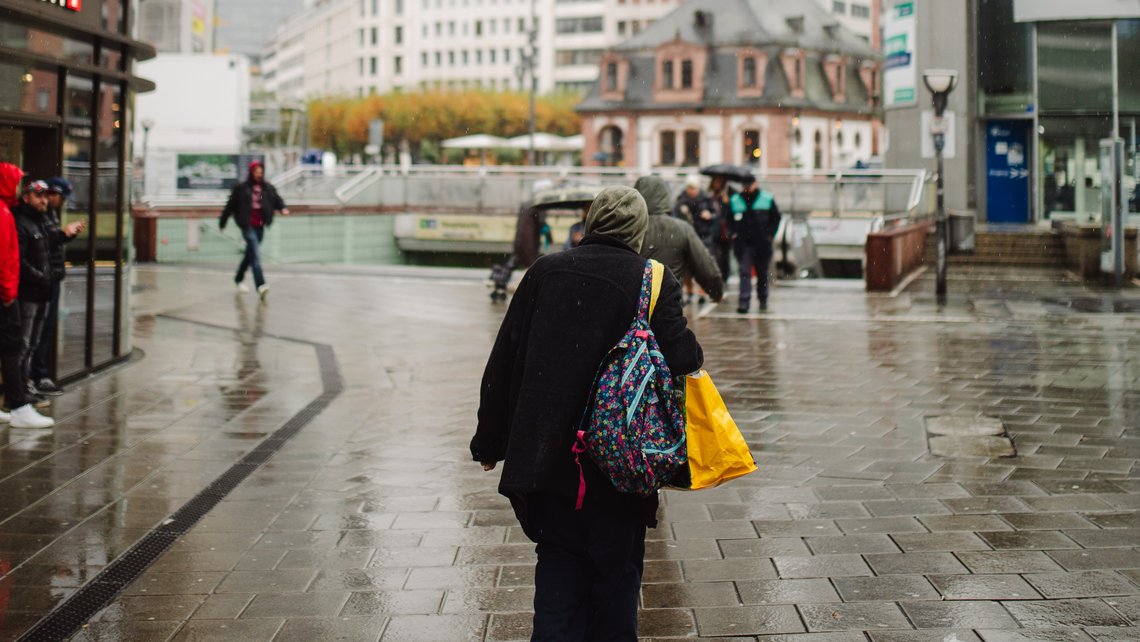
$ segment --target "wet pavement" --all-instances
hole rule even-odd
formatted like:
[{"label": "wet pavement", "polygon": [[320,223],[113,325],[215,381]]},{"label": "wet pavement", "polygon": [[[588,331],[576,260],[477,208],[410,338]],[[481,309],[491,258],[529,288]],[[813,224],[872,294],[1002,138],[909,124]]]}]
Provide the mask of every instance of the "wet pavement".
[{"label": "wet pavement", "polygon": [[[82,625],[78,640],[527,640],[534,554],[495,487],[498,473],[484,473],[467,455],[481,370],[503,310],[488,304],[483,271],[363,268],[345,272],[300,267],[274,269],[269,303],[233,294],[227,271],[141,267],[136,278],[134,337],[145,357],[72,388],[50,411],[60,422],[53,431],[0,429],[0,640],[17,639],[55,608],[71,612],[114,573],[103,572],[136,543],[171,531],[171,515],[203,493],[217,504],[157,558]],[[647,639],[1002,642],[1018,640],[1140,640],[1140,321],[1135,290],[1118,295],[1087,289],[1055,271],[959,270],[952,272],[950,305],[935,308],[928,274],[894,297],[863,294],[860,284],[828,281],[775,287],[767,314],[736,315],[732,302],[692,312],[711,373],[757,455],[760,472],[721,488],[694,493],[665,492],[660,527],[648,535],[641,633]],[[972,439],[1010,438],[1016,456],[977,455]],[[237,468],[247,474],[231,493],[209,491],[214,479]],[[948,436],[965,446],[929,454],[929,439]],[[261,465],[238,463],[268,446],[274,450]]]}]

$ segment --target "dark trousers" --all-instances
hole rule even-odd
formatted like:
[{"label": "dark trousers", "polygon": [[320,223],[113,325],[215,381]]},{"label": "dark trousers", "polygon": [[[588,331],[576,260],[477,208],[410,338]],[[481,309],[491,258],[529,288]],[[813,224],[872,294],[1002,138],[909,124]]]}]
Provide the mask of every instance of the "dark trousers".
[{"label": "dark trousers", "polygon": [[636,641],[638,606],[645,550],[645,526],[638,516],[625,512],[601,509],[587,500],[581,510],[575,511],[572,500],[554,496],[535,496],[528,501],[528,534],[535,543],[538,560],[535,575],[534,622],[531,642],[575,642]]},{"label": "dark trousers", "polygon": [[5,398],[5,406],[11,410],[26,405],[26,380],[20,366],[20,359],[23,348],[20,306],[17,301],[8,306],[0,305],[0,375],[3,379],[3,390]]},{"label": "dark trousers", "polygon": [[39,344],[34,351],[30,366],[30,380],[36,382],[46,378],[52,378],[50,363],[52,356],[53,347],[56,343],[56,335],[58,326],[59,304],[61,289],[61,281],[55,280],[53,284],[51,297],[47,304]]},{"label": "dark trousers", "polygon": [[735,252],[739,267],[740,288],[739,299],[739,307],[746,308],[750,305],[752,290],[752,274],[754,266],[756,270],[756,289],[760,301],[767,303],[769,291],[769,273],[773,251],[771,243],[757,242],[748,242],[742,239],[738,239],[735,244]]},{"label": "dark trousers", "polygon": [[730,259],[733,249],[733,243],[729,240],[714,239],[710,251],[720,271],[723,280],[727,283],[731,272],[730,265]]},{"label": "dark trousers", "polygon": [[244,280],[246,269],[252,269],[255,285],[259,288],[265,284],[260,258],[260,247],[264,234],[264,227],[251,226],[242,229],[242,235],[246,243],[245,251],[235,277],[235,282],[239,283]]},{"label": "dark trousers", "polygon": [[40,343],[48,302],[39,302],[19,301],[22,336],[22,348],[20,364],[21,371],[26,378],[29,374],[31,362],[34,352]]}]

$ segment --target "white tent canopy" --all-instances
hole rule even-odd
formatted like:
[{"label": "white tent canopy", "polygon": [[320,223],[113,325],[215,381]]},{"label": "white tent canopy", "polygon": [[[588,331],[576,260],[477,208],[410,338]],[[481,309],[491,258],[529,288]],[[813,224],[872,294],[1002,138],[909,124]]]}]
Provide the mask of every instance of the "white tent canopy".
[{"label": "white tent canopy", "polygon": [[476,134],[444,140],[441,144],[442,147],[448,149],[487,149],[506,148],[511,147],[508,140],[500,137],[484,134]]},{"label": "white tent canopy", "polygon": [[[582,136],[563,137],[548,133],[535,132],[534,137],[534,150],[542,152],[568,152],[581,151],[584,143]],[[507,141],[509,148],[525,150],[530,149],[530,134],[512,138]]]}]

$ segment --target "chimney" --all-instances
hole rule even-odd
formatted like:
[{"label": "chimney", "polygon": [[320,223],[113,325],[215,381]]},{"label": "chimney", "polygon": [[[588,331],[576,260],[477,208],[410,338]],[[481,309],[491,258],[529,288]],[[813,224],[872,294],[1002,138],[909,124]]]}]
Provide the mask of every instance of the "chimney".
[{"label": "chimney", "polygon": [[707,29],[712,27],[713,23],[713,15],[711,12],[700,10],[694,11],[694,26],[698,29]]}]

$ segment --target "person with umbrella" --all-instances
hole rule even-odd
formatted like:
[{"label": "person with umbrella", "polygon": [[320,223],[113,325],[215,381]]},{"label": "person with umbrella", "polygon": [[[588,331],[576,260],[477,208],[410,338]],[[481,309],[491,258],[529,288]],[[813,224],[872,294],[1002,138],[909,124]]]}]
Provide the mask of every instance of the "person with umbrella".
[{"label": "person with umbrella", "polygon": [[716,218],[719,226],[715,232],[710,250],[725,282],[727,282],[731,271],[730,258],[733,251],[733,243],[729,226],[731,215],[729,203],[736,190],[729,185],[729,181],[744,182],[752,177],[751,169],[741,165],[722,163],[707,166],[701,169],[701,173],[711,178],[707,192],[717,207]]},{"label": "person with umbrella", "polygon": [[760,189],[754,177],[750,175],[744,182],[744,191],[732,195],[729,200],[729,226],[739,267],[740,287],[737,312],[743,314],[749,311],[752,291],[752,275],[754,267],[756,274],[756,287],[761,311],[767,310],[770,266],[773,254],[773,241],[781,219],[781,214],[772,194]]}]

